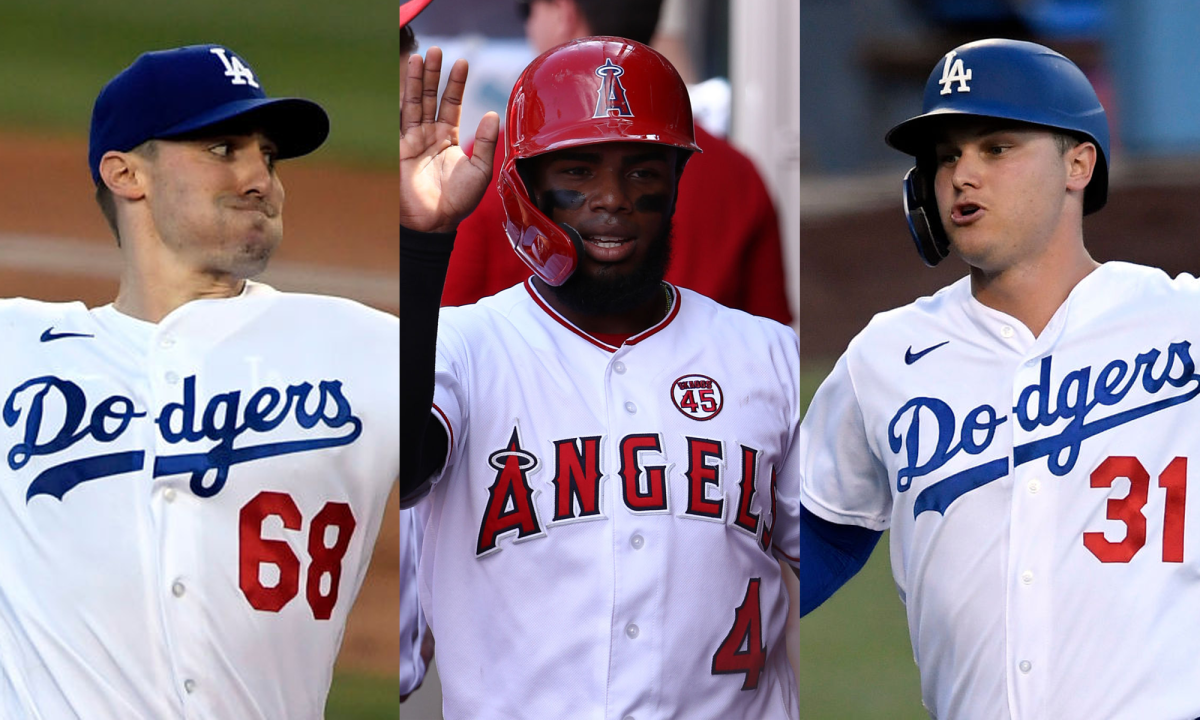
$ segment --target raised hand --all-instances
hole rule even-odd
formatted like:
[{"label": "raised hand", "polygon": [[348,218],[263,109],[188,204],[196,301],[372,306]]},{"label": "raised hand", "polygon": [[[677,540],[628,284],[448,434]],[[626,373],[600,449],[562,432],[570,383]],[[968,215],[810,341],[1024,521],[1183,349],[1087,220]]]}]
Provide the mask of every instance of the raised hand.
[{"label": "raised hand", "polygon": [[431,46],[424,59],[415,54],[409,57],[402,98],[399,151],[400,159],[400,224],[410,229],[426,232],[449,232],[478,205],[491,178],[493,158],[499,131],[499,118],[495,112],[489,112],[482,118],[475,136],[475,151],[469,158],[458,145],[461,105],[469,64],[461,58],[451,68],[447,86],[439,105],[437,96],[442,58],[441,48]]}]

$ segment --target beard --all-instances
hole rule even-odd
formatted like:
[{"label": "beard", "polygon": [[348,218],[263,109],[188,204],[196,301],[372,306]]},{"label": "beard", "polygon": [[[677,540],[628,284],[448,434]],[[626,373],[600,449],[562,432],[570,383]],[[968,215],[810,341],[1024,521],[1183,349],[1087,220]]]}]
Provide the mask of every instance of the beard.
[{"label": "beard", "polygon": [[573,312],[590,316],[620,315],[629,312],[650,301],[660,291],[671,256],[671,222],[668,218],[661,230],[653,239],[641,264],[628,273],[611,272],[605,267],[593,276],[576,271],[561,286],[549,288],[560,302]]}]

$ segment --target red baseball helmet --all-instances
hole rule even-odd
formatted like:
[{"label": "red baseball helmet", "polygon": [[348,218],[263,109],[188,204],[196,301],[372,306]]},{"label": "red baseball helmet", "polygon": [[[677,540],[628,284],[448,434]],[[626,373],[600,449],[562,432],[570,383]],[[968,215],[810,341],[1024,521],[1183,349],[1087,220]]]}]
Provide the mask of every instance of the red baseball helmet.
[{"label": "red baseball helmet", "polygon": [[572,227],[556,224],[536,207],[517,169],[517,161],[566,148],[609,142],[646,142],[676,147],[688,153],[697,152],[691,108],[686,86],[672,65],[661,54],[642,44],[619,37],[587,37],[558,46],[537,57],[523,72],[510,95],[504,131],[505,158],[499,174],[498,188],[507,217],[506,232],[518,256],[545,282],[557,287],[568,279],[577,265],[580,237]]}]

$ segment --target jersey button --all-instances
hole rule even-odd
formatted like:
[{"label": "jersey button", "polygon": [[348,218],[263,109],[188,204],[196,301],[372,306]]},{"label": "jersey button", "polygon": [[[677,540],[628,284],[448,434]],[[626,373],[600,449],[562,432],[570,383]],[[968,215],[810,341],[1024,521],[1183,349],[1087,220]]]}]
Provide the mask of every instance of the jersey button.
[{"label": "jersey button", "polygon": [[1010,326],[1006,325],[1001,327],[1000,332],[1003,338],[1011,338],[1014,336],[1015,332],[1014,328]]},{"label": "jersey button", "polygon": [[636,550],[640,550],[644,545],[644,538],[639,534],[634,534],[630,541],[631,546]]},{"label": "jersey button", "polygon": [[169,335],[165,335],[159,339],[159,346],[164,349],[169,349],[175,345],[175,339]]},{"label": "jersey button", "polygon": [[628,413],[633,414],[637,411],[636,405],[632,402],[626,402],[624,406],[625,409]]},{"label": "jersey button", "polygon": [[184,688],[187,693],[190,694],[194,692],[196,687],[196,682],[191,679],[186,679],[184,682]]},{"label": "jersey button", "polygon": [[620,374],[624,374],[626,371],[626,366],[622,362],[618,361],[618,362],[614,363],[613,368],[614,372]]},{"label": "jersey button", "polygon": [[165,381],[169,384],[177,384],[179,380],[178,374],[173,371],[167,371],[164,376]]},{"label": "jersey button", "polygon": [[1019,663],[1019,669],[1023,674],[1027,674],[1031,672],[1032,665],[1030,661],[1025,660]]},{"label": "jersey button", "polygon": [[1032,584],[1034,579],[1034,574],[1030,571],[1026,571],[1021,574],[1021,580],[1023,584],[1028,585]]},{"label": "jersey button", "polygon": [[639,628],[636,624],[630,623],[625,629],[625,633],[630,640],[635,639],[639,636],[640,632]]},{"label": "jersey button", "polygon": [[163,492],[163,498],[167,503],[171,503],[175,501],[176,495],[176,491],[172,488],[166,488]]},{"label": "jersey button", "polygon": [[1036,479],[1032,479],[1028,484],[1028,491],[1032,494],[1037,494],[1040,490],[1040,482]]},{"label": "jersey button", "polygon": [[181,581],[176,581],[172,584],[171,589],[172,593],[175,597],[180,598],[184,595],[186,591],[186,587]]}]

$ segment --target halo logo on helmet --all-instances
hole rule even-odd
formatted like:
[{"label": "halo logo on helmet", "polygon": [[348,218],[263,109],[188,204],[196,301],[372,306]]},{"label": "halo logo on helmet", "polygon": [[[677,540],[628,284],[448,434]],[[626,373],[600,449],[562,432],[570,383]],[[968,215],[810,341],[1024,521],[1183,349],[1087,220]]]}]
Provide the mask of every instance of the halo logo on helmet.
[{"label": "halo logo on helmet", "polygon": [[625,73],[622,68],[613,64],[611,59],[606,58],[605,64],[594,72],[604,80],[598,91],[597,106],[592,118],[599,118],[611,116],[615,112],[617,117],[634,117],[629,105],[625,90],[619,78]]},{"label": "halo logo on helmet", "polygon": [[504,156],[496,185],[506,214],[505,231],[517,254],[543,282],[560,287],[575,271],[583,241],[576,229],[552,221],[534,202],[519,171],[518,162],[563,149],[610,142],[644,142],[679,148],[683,162],[700,148],[696,145],[691,107],[686,87],[673,66],[661,54],[642,44],[619,37],[590,37],[578,39],[547,51],[528,65],[514,85],[506,110],[503,134]]},{"label": "halo logo on helmet", "polygon": [[1088,78],[1071,60],[1051,49],[1034,43],[1004,39],[990,39],[967,43],[946,54],[932,70],[925,87],[922,113],[893,127],[884,138],[888,145],[916,158],[916,164],[905,176],[903,184],[904,209],[911,235],[922,260],[932,268],[949,254],[949,240],[942,224],[933,187],[936,170],[934,147],[938,131],[947,117],[995,118],[1064,132],[1095,144],[1098,155],[1092,178],[1084,192],[1083,209],[1085,216],[1102,208],[1106,202],[1110,155],[1107,116]]}]

